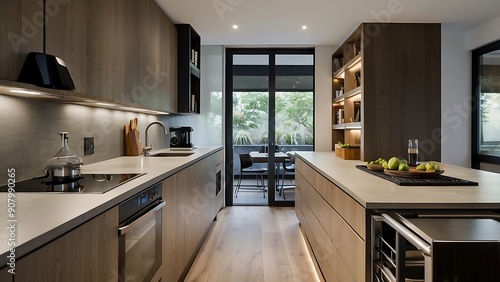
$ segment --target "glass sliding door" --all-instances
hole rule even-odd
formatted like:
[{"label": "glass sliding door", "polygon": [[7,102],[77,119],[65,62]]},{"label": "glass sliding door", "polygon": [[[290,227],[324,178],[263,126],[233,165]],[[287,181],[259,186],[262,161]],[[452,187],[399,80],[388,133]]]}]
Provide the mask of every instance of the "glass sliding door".
[{"label": "glass sliding door", "polygon": [[314,142],[313,138],[314,94],[314,49],[226,49],[226,175],[231,174],[226,180],[226,204],[255,205],[294,205],[294,152],[304,150],[313,151]]},{"label": "glass sliding door", "polygon": [[227,93],[232,96],[232,140],[234,171],[234,204],[249,205],[268,205],[269,173],[267,158],[258,158],[253,154],[262,152],[268,142],[269,100],[269,55],[264,53],[250,54],[241,53],[232,55],[232,91]]},{"label": "glass sliding door", "polygon": [[473,91],[472,95],[473,99],[472,116],[472,167],[478,169],[483,169],[497,171],[500,163],[500,40],[472,51],[472,77]]},{"label": "glass sliding door", "polygon": [[277,178],[279,183],[277,189],[277,193],[275,198],[276,202],[293,202],[295,197],[295,158],[294,154],[299,151],[313,151],[314,142],[314,54],[310,53],[304,53],[300,54],[277,51],[275,55],[275,64],[276,68],[275,79],[275,111],[274,115],[275,121],[275,143],[278,147],[280,152],[285,153],[287,157],[283,160],[281,159],[277,160],[278,174]]}]

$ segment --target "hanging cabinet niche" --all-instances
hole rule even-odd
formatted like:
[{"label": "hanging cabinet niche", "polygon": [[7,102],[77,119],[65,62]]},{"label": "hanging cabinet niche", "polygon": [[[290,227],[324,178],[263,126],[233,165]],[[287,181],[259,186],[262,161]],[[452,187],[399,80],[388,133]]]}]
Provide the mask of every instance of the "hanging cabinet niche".
[{"label": "hanging cabinet niche", "polygon": [[201,58],[201,38],[191,25],[187,24],[177,24],[178,42],[178,113],[200,114],[200,100]]}]

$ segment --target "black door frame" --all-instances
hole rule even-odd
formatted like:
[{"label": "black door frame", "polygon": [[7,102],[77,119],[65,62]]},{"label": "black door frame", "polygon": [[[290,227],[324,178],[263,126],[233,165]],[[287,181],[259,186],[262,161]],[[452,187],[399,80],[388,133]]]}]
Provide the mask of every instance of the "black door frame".
[{"label": "black door frame", "polygon": [[[233,142],[232,138],[233,134],[233,115],[232,111],[233,95],[233,73],[232,69],[233,65],[233,55],[238,54],[259,55],[257,54],[269,55],[269,91],[270,95],[269,104],[269,116],[274,118],[269,118],[268,127],[269,136],[268,141],[268,147],[270,152],[275,151],[275,134],[271,134],[275,129],[275,94],[276,76],[275,55],[280,54],[310,54],[315,56],[315,51],[313,47],[307,48],[231,48],[227,47],[225,54],[225,110],[225,138],[226,149],[225,160],[225,202],[226,206],[233,206],[233,198],[234,188],[233,177],[234,179],[233,170],[234,167],[233,160],[234,155],[232,147]],[[268,206],[294,206],[295,201],[275,201],[275,193],[268,193]],[[268,179],[268,183],[275,183],[275,175],[274,170],[269,170]],[[269,154],[269,163],[274,163],[274,154]],[[313,101],[315,101],[315,86],[313,80]],[[315,119],[313,119],[313,132],[315,127]],[[313,104],[313,111],[315,114],[315,104]],[[313,151],[315,147],[315,139],[313,142]],[[313,76],[315,76],[315,72],[313,69]]]}]

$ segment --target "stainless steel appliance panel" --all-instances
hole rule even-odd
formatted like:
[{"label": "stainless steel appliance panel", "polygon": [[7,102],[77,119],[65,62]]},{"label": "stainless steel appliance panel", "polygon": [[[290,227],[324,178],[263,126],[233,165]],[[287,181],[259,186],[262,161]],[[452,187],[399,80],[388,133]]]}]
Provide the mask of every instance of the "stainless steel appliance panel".
[{"label": "stainless steel appliance panel", "polygon": [[166,202],[161,200],[161,183],[152,187],[131,198],[120,205],[119,250],[119,281],[150,281],[162,263],[162,220],[161,211]]}]

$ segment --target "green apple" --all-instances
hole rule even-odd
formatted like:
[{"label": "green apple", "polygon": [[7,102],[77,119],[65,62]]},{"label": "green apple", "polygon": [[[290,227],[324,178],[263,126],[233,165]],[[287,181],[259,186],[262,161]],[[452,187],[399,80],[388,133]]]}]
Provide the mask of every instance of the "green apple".
[{"label": "green apple", "polygon": [[385,159],[382,163],[383,168],[388,169],[389,168],[388,163]]},{"label": "green apple", "polygon": [[426,171],[433,170],[434,170],[434,165],[433,167],[432,163],[428,162],[430,163],[426,163],[425,167],[426,169]]},{"label": "green apple", "polygon": [[434,166],[435,171],[439,172],[440,170],[441,172],[440,164],[439,163],[435,163]]},{"label": "green apple", "polygon": [[408,164],[404,163],[400,163],[398,167],[398,170],[401,171],[408,171],[409,169],[409,168]]},{"label": "green apple", "polygon": [[400,161],[397,157],[393,157],[389,159],[388,164],[388,169],[393,170],[397,170],[399,166],[400,162]]},{"label": "green apple", "polygon": [[418,170],[425,171],[426,169],[426,165],[424,164],[419,164],[418,166],[417,164],[416,170]]}]

